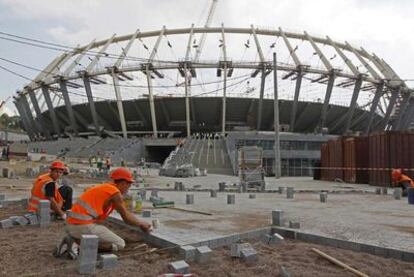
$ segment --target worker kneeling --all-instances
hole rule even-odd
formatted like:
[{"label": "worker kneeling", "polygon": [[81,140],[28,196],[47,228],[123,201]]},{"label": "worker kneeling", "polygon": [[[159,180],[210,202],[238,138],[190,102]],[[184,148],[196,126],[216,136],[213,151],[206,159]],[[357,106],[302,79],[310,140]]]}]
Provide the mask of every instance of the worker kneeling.
[{"label": "worker kneeling", "polygon": [[393,169],[391,174],[392,176],[392,181],[394,186],[401,187],[402,189],[402,196],[407,196],[408,192],[408,188],[414,188],[414,184],[413,180],[409,177],[403,174],[402,175],[401,169]]},{"label": "worker kneeling", "polygon": [[67,223],[65,229],[70,238],[66,237],[61,243],[55,251],[55,256],[59,257],[65,253],[69,254],[70,258],[77,258],[76,243],[74,248],[74,243],[71,238],[76,240],[78,245],[82,235],[96,235],[99,239],[98,251],[106,252],[122,250],[125,246],[125,241],[106,227],[100,224],[110,215],[113,210],[116,210],[127,224],[139,227],[145,232],[151,232],[151,225],[139,220],[130,212],[126,208],[124,204],[123,197],[128,191],[129,188],[134,181],[131,172],[124,168],[119,168],[111,172],[110,177],[113,181],[101,184],[88,189],[79,198],[68,213]]},{"label": "worker kneeling", "polygon": [[51,163],[49,172],[45,174],[38,176],[33,185],[31,192],[31,196],[29,200],[28,211],[33,213],[37,213],[39,208],[40,200],[50,200],[50,207],[53,213],[59,218],[66,219],[65,211],[71,208],[72,202],[72,189],[68,186],[62,186],[58,189],[58,181],[67,168],[63,162],[59,161],[55,161]]}]

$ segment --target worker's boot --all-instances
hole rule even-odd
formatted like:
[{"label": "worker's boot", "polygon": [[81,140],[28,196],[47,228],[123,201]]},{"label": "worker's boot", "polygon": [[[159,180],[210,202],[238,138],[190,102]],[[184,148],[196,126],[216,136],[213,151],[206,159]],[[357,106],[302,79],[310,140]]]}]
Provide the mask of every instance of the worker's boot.
[{"label": "worker's boot", "polygon": [[53,252],[53,255],[57,258],[67,258],[73,260],[77,259],[79,251],[79,247],[77,243],[73,240],[73,238],[69,236],[65,236],[58,244],[55,248]]}]

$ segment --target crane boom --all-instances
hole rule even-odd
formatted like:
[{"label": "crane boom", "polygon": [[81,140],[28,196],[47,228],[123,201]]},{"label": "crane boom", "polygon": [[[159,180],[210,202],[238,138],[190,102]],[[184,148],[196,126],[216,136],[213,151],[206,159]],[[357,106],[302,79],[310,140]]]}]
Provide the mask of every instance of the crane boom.
[{"label": "crane boom", "polygon": [[[218,0],[212,0],[212,2],[209,11],[204,27],[207,28],[210,26],[212,20],[216,7]],[[205,42],[206,37],[206,33],[202,33],[201,38],[200,36],[200,41],[196,50],[196,54],[193,60],[194,62],[198,62],[200,56]]]}]

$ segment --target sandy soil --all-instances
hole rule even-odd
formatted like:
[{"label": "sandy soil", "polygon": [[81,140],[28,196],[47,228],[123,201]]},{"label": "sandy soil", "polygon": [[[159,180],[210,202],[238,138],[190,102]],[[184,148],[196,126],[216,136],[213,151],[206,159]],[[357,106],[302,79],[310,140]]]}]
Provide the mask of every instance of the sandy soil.
[{"label": "sandy soil", "polygon": [[[371,276],[414,276],[414,264],[391,259],[386,259],[370,255],[328,247],[287,240],[286,242],[277,246],[268,246],[256,241],[250,241],[259,254],[258,261],[252,265],[242,264],[239,259],[230,258],[230,248],[224,247],[214,250],[212,260],[208,264],[200,265],[190,263],[192,272],[200,276],[278,276],[280,266],[284,266],[293,276],[354,276],[325,260],[310,250],[313,246]],[[77,276],[77,263],[73,261],[57,259],[52,256],[52,249],[62,234],[63,222],[54,222],[47,228],[42,229],[30,226],[22,227],[17,226],[12,229],[0,230],[0,276]],[[127,240],[127,249],[120,254],[120,264],[116,270],[110,271],[97,270],[97,276],[155,276],[168,272],[167,267],[168,262],[178,259],[167,251],[163,251],[147,254],[143,254],[146,250],[141,247],[143,243],[136,233],[114,226],[109,227]],[[0,220],[14,215],[24,214],[23,210],[17,206],[0,209]]]}]

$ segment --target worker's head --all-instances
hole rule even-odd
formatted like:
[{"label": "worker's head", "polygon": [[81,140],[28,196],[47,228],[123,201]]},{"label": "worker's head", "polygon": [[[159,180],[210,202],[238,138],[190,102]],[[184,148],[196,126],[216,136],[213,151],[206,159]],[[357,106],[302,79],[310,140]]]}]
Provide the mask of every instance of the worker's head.
[{"label": "worker's head", "polygon": [[401,176],[402,174],[401,169],[392,169],[391,176],[393,181],[397,181]]},{"label": "worker's head", "polygon": [[133,178],[132,174],[128,169],[124,168],[121,167],[116,169],[111,172],[110,177],[121,192],[122,194],[126,194],[131,184],[135,182]]},{"label": "worker's head", "polygon": [[64,163],[62,161],[56,160],[50,164],[50,176],[53,180],[57,180],[63,174],[66,167]]}]

